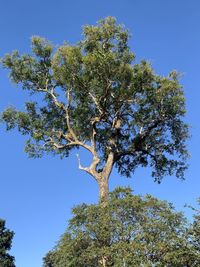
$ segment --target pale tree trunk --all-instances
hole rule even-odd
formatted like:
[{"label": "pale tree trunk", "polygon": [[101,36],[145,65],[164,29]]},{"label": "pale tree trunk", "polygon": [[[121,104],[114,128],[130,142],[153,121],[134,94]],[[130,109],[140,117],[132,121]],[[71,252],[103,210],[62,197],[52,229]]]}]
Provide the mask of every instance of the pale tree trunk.
[{"label": "pale tree trunk", "polygon": [[109,186],[108,184],[110,175],[112,171],[114,160],[114,154],[112,151],[108,156],[107,161],[104,167],[102,172],[100,174],[97,180],[99,188],[99,201],[103,206],[107,206],[106,205],[108,201],[109,193]]},{"label": "pale tree trunk", "polygon": [[[111,174],[114,163],[114,152],[110,151],[110,152],[107,157],[105,164],[101,172],[99,171],[98,170],[98,165],[100,162],[100,160],[95,151],[91,151],[93,155],[93,160],[90,166],[88,167],[82,167],[80,161],[79,155],[76,156],[78,156],[79,166],[80,169],[85,171],[89,174],[97,181],[99,189],[99,202],[102,213],[101,224],[100,226],[105,234],[105,232],[107,233],[106,238],[104,242],[106,246],[110,243],[110,238],[109,223],[110,225],[109,214],[106,208],[108,206],[109,196],[109,188],[108,183],[110,175]],[[102,256],[99,262],[99,266],[102,267],[107,267],[108,265],[108,258],[106,255]]]},{"label": "pale tree trunk", "polygon": [[100,161],[100,160],[94,151],[92,151],[94,158],[93,156],[93,160],[90,166],[88,167],[82,167],[80,161],[79,155],[77,154],[78,159],[79,163],[79,169],[80,169],[88,173],[89,174],[97,181],[99,189],[99,200],[100,204],[106,205],[108,201],[108,197],[109,193],[108,184],[109,178],[112,171],[113,166],[114,162],[114,153],[112,152],[109,153],[103,169],[101,172],[99,172],[97,171],[97,167]]},{"label": "pale tree trunk", "polygon": [[99,190],[99,201],[102,205],[104,203],[105,205],[108,201],[109,188],[108,181],[108,177],[106,177],[106,180],[103,176],[98,182]]}]

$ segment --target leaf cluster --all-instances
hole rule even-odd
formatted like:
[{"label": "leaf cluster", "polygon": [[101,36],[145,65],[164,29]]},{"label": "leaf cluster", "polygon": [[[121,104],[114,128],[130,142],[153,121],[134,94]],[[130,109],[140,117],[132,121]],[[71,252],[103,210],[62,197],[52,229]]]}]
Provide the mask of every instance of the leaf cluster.
[{"label": "leaf cluster", "polygon": [[1,219],[0,220],[0,266],[3,267],[15,267],[14,261],[14,257],[9,254],[8,252],[11,248],[12,242],[12,240],[14,233],[5,227],[5,221]]}]

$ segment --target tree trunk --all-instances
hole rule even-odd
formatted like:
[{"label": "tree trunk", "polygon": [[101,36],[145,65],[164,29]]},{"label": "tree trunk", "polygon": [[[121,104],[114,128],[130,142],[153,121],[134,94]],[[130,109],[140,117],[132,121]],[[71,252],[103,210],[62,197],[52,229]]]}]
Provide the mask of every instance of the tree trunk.
[{"label": "tree trunk", "polygon": [[108,201],[109,189],[108,183],[108,179],[104,177],[103,177],[98,181],[99,191],[99,203],[103,205],[103,206],[107,206],[106,205]]},{"label": "tree trunk", "polygon": [[99,201],[102,206],[106,206],[108,201],[109,193],[109,188],[108,183],[110,175],[112,171],[114,159],[114,153],[112,152],[110,152],[107,158],[107,160],[102,172],[100,174],[97,180],[98,181],[99,191]]}]

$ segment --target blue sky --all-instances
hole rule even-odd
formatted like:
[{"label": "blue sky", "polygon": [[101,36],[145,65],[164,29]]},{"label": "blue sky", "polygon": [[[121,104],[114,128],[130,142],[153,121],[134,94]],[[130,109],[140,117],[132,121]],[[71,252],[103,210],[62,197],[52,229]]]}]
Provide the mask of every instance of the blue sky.
[{"label": "blue sky", "polygon": [[[85,24],[95,24],[96,21],[109,15],[116,17],[119,23],[123,23],[130,31],[132,35],[130,46],[137,56],[137,60],[144,58],[152,62],[153,66],[157,73],[164,75],[176,68],[184,75],[181,82],[185,89],[188,113],[186,119],[191,126],[191,133],[192,137],[188,144],[191,156],[189,169],[186,174],[186,181],[180,181],[173,177],[165,177],[161,185],[155,184],[152,180],[149,169],[138,169],[131,179],[122,178],[114,171],[109,184],[111,190],[118,185],[130,185],[137,194],[149,193],[162,199],[166,199],[174,204],[178,210],[182,210],[185,203],[194,205],[196,199],[200,194],[199,163],[200,123],[199,114],[200,106],[199,102],[200,96],[199,84],[200,58],[200,33],[199,29],[200,21],[200,2],[196,0],[189,1],[185,0],[125,0],[121,1],[107,0],[96,1],[87,0],[83,1],[45,0],[23,0],[13,1],[1,1],[0,30],[1,35],[0,50],[0,57],[16,48],[22,52],[30,52],[30,36],[39,35],[47,38],[57,45],[66,40],[73,44],[81,39],[81,27]],[[1,124],[0,129],[1,164],[0,175],[0,217],[6,219],[7,226],[16,232],[13,244],[12,252],[16,258],[16,267],[38,267],[42,265],[42,258],[48,250],[52,248],[67,226],[67,221],[70,217],[70,208],[81,202],[91,203],[96,202],[98,192],[96,183],[88,176],[78,170],[76,157],[73,152],[68,159],[62,160],[49,156],[35,160],[29,159],[23,150],[24,138],[15,131],[6,134],[5,129]],[[8,73],[4,70],[0,70],[0,112],[8,105],[16,106],[22,108],[27,95],[8,81]],[[191,213],[187,210],[187,216],[191,217]],[[87,159],[87,154],[81,154]]]}]

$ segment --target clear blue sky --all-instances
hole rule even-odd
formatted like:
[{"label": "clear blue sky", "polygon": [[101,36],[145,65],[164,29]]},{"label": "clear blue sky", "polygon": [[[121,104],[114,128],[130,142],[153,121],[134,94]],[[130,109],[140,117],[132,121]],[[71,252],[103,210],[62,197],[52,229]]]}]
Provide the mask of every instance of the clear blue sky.
[{"label": "clear blue sky", "polygon": [[[200,33],[199,29],[200,21],[200,1],[196,0],[150,0],[103,0],[99,1],[91,0],[76,0],[72,1],[62,0],[23,0],[13,1],[1,1],[0,8],[1,12],[0,19],[0,57],[15,49],[25,52],[30,50],[30,36],[35,35],[44,36],[56,44],[62,44],[63,39],[75,44],[81,37],[81,26],[85,24],[94,24],[99,19],[111,15],[116,17],[119,22],[125,24],[132,34],[130,45],[135,52],[138,60],[142,58],[150,60],[158,73],[165,75],[175,68],[184,74],[182,81],[186,93],[188,114],[186,119],[190,123],[192,138],[189,143],[189,147],[191,155],[190,166],[187,172],[187,180],[183,182],[178,180],[174,177],[166,177],[161,185],[155,184],[151,178],[149,170],[139,169],[131,179],[122,178],[114,171],[110,183],[110,190],[117,185],[130,185],[138,195],[148,193],[174,203],[177,209],[182,209],[185,203],[194,204],[196,199],[200,194],[199,164],[200,132],[200,91],[199,87],[200,71]],[[0,172],[0,217],[6,219],[7,226],[16,232],[12,252],[16,258],[17,267],[40,267],[42,263],[42,258],[48,250],[52,248],[66,227],[70,214],[71,207],[78,203],[84,202],[89,203],[97,201],[97,185],[91,178],[78,170],[76,158],[74,154],[62,161],[58,158],[49,156],[36,160],[28,159],[23,150],[24,138],[16,132],[6,133],[4,127],[0,126],[1,167]],[[20,89],[13,86],[8,80],[6,71],[1,70],[0,79],[0,111],[10,104],[23,109],[23,102],[26,96]],[[187,211],[188,216],[192,215]]]}]

